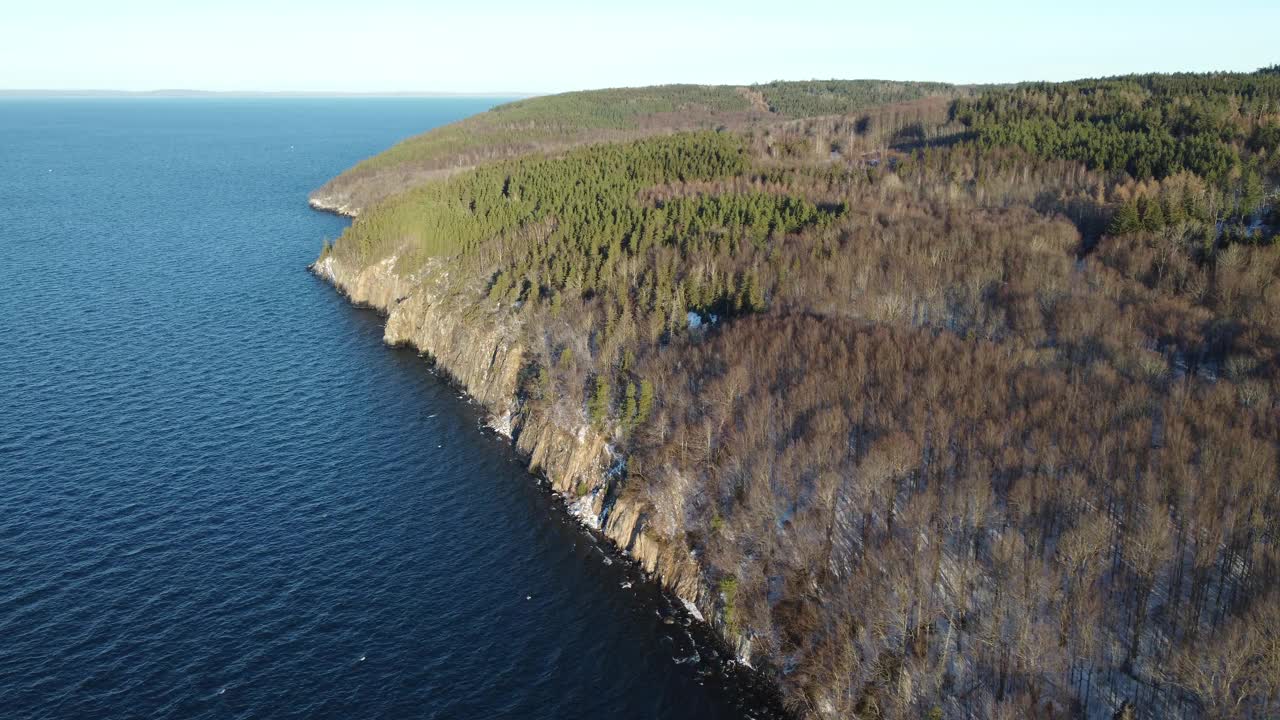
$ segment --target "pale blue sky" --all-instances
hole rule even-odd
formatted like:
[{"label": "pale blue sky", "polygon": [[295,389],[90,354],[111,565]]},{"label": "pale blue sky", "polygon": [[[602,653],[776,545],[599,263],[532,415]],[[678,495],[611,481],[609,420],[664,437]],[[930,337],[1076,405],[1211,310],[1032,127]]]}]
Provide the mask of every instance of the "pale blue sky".
[{"label": "pale blue sky", "polygon": [[398,0],[224,0],[216,3],[149,0],[36,0],[7,3],[0,29],[0,88],[279,90],[394,91],[548,91],[672,82],[740,83],[836,77],[995,82],[1041,79],[1056,80],[1139,71],[1248,70],[1280,62],[1280,0],[1123,1],[975,2],[816,0],[735,1],[651,0],[626,4],[564,0],[436,3]]}]

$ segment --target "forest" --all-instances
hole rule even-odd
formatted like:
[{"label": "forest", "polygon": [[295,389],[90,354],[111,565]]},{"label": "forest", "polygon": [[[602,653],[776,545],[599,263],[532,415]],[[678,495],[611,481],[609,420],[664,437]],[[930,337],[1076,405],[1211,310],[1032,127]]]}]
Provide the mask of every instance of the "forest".
[{"label": "forest", "polygon": [[531,154],[560,152],[581,145],[632,140],[680,131],[693,131],[773,123],[781,118],[797,118],[859,110],[895,102],[959,96],[963,91],[941,83],[863,81],[777,82],[762,86],[740,87],[680,85],[573,92],[512,102],[406,140],[340,174],[314,193],[313,198],[342,198],[344,205],[367,208],[412,186],[488,162]]},{"label": "forest", "polygon": [[[623,468],[612,493],[641,501],[650,533],[697,560],[724,636],[749,644],[751,662],[776,680],[792,713],[801,718],[1274,718],[1280,715],[1280,72],[1272,68],[1250,73],[1151,75],[994,87],[835,81],[724,88],[677,86],[536,98],[494,110],[474,122],[437,130],[370,161],[358,173],[444,159],[442,147],[467,147],[476,168],[416,181],[376,200],[324,254],[361,267],[392,258],[398,275],[447,282],[461,314],[483,307],[515,321],[524,350],[520,413],[573,417],[607,437]],[[516,128],[556,139],[515,142]]]}]

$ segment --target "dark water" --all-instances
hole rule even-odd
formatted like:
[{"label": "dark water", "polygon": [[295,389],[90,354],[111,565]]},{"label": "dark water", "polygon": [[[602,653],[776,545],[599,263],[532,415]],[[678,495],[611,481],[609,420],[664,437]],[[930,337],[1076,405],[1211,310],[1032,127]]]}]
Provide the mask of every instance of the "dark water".
[{"label": "dark water", "polygon": [[738,718],[759,705],[738,681],[722,679],[705,648],[698,663],[680,615],[651,586],[619,587],[636,572],[606,557],[523,468],[506,443],[478,429],[481,416],[410,353],[382,346],[380,318],[347,304],[303,269],[324,238],[338,235],[344,221],[306,209],[305,193],[350,164],[408,134],[482,110],[491,100],[0,100],[0,718],[489,718]]}]

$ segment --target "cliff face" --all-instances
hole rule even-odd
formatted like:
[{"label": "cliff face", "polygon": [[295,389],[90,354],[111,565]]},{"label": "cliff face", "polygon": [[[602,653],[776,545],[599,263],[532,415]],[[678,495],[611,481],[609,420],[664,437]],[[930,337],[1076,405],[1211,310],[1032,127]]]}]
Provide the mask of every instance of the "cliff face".
[{"label": "cliff face", "polygon": [[[463,300],[449,292],[447,275],[432,265],[412,277],[403,277],[395,271],[395,257],[367,267],[355,267],[329,256],[311,266],[312,271],[335,286],[354,303],[376,309],[387,317],[384,340],[387,344],[412,346],[429,357],[490,412],[492,428],[514,439],[517,448],[528,457],[530,471],[544,475],[578,519],[602,533],[701,616],[713,617],[714,598],[707,592],[698,562],[685,551],[665,545],[647,530],[643,506],[620,492],[619,474],[611,471],[616,463],[606,437],[595,431],[580,413],[538,412],[520,406],[517,389],[524,356],[516,324],[496,304]],[[728,639],[741,650],[743,644],[736,638]]]}]

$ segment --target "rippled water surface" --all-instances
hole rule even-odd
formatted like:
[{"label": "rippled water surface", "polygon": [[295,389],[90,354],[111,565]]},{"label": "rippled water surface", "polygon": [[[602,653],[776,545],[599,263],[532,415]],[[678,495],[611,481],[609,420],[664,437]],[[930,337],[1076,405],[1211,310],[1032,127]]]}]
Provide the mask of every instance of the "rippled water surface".
[{"label": "rippled water surface", "polygon": [[0,100],[0,718],[490,718],[733,718],[757,712],[742,683],[721,678],[712,651],[694,649],[684,619],[650,586],[621,587],[635,572],[604,554],[530,477],[504,442],[478,429],[481,416],[410,353],[382,346],[380,318],[352,307],[302,268],[345,221],[306,209],[305,194],[333,174],[404,136],[485,109],[492,100]]}]

